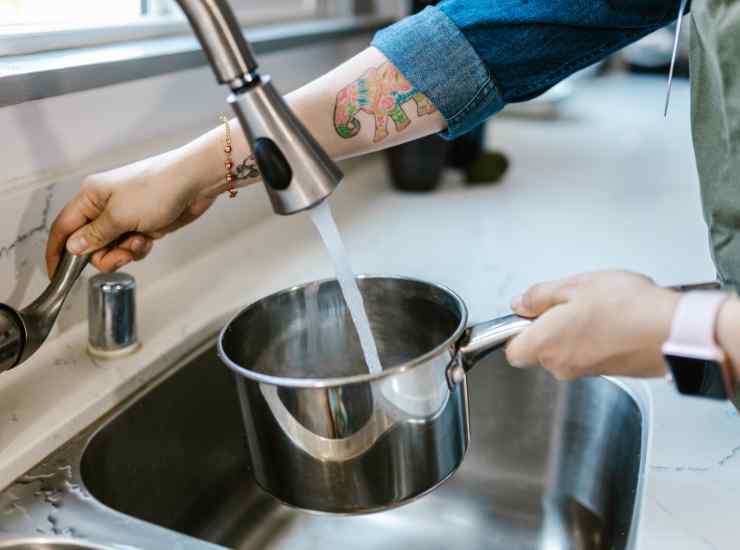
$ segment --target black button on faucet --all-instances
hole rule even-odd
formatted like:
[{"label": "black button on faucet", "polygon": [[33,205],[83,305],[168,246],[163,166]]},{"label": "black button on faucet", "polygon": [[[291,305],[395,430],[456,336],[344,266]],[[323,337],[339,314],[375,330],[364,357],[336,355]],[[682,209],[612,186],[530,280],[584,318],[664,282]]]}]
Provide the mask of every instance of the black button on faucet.
[{"label": "black button on faucet", "polygon": [[255,140],[254,148],[253,152],[261,173],[264,182],[275,190],[284,190],[288,188],[292,179],[292,170],[290,165],[280,149],[270,138],[262,137]]}]

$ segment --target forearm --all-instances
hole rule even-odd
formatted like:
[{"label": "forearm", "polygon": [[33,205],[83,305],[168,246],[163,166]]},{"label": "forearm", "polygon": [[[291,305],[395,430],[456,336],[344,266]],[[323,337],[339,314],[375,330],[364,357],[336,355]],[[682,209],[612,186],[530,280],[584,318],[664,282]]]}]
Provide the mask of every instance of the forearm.
[{"label": "forearm", "polygon": [[[440,131],[445,127],[444,119],[424,96],[416,92],[408,82],[376,48],[369,48],[330,72],[286,96],[286,101],[299,119],[332,158],[340,159],[369,153]],[[225,139],[225,127],[219,126],[182,148],[178,153],[192,168],[189,182],[200,187],[207,195],[217,195],[227,189],[224,147]],[[230,122],[233,149],[235,188],[260,181],[258,168],[252,156],[244,134],[236,121]]]},{"label": "forearm", "polygon": [[[143,259],[152,249],[153,241],[192,222],[205,213],[219,194],[227,190],[260,181],[260,174],[241,128],[234,120],[228,122],[230,141],[227,148],[226,122],[182,147],[135,163],[86,178],[79,192],[57,217],[52,227],[46,253],[48,274],[53,274],[65,249],[77,255],[93,252],[92,263],[104,271],[113,271],[131,261]],[[444,127],[443,118],[425,96],[418,93],[378,50],[370,48],[324,76],[289,95],[287,101],[298,117],[330,155],[337,159],[373,151],[440,130]],[[117,240],[124,234],[131,234],[122,241]]]}]

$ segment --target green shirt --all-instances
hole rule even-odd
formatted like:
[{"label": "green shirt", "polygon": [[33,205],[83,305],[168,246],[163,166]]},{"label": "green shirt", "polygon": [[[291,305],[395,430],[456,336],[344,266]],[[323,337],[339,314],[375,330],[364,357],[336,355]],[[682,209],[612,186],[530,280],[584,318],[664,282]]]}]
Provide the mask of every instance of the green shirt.
[{"label": "green shirt", "polygon": [[740,291],[740,1],[726,0],[695,0],[692,4],[691,48],[692,130],[705,219],[708,226],[713,257],[722,285]]}]

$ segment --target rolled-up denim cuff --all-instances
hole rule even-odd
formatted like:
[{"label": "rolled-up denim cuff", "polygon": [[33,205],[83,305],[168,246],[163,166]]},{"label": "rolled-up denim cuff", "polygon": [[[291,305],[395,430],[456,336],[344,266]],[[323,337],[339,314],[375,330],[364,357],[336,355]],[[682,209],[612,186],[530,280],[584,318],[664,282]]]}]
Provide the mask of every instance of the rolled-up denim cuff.
[{"label": "rolled-up denim cuff", "polygon": [[484,118],[504,108],[503,99],[485,65],[466,37],[448,16],[435,7],[428,7],[422,12],[404,19],[378,32],[373,39],[372,45],[380,50],[399,70],[415,88],[426,96],[447,120],[448,129],[440,135],[451,140],[469,131],[482,122]]}]

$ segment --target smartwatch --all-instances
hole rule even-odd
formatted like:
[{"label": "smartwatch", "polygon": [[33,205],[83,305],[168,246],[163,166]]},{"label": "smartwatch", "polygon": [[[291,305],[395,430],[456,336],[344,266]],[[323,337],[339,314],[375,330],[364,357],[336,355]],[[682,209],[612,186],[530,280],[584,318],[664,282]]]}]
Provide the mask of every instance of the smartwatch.
[{"label": "smartwatch", "polygon": [[674,314],[669,338],[661,348],[678,391],[686,395],[719,399],[731,399],[735,394],[735,386],[736,382],[732,368],[725,353],[718,345],[715,338],[715,328],[718,315],[721,307],[730,295],[719,291],[693,291],[681,296]]}]

